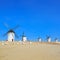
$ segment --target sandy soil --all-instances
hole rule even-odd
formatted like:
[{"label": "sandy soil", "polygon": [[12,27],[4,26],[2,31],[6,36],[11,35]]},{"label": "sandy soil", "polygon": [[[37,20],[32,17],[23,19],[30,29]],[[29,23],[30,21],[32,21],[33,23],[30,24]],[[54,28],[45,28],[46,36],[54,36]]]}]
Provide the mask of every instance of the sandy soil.
[{"label": "sandy soil", "polygon": [[53,43],[55,44],[51,43],[53,44],[47,43],[39,43],[35,42],[37,43],[34,42],[30,44],[31,43],[26,43],[12,42],[0,42],[0,60],[60,60],[60,44],[57,44]]}]

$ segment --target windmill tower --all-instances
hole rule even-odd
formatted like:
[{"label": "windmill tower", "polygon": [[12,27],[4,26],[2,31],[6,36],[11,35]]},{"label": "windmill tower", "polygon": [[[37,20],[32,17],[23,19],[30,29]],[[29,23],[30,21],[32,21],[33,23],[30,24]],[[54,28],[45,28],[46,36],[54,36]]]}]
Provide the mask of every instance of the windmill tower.
[{"label": "windmill tower", "polygon": [[55,42],[57,43],[58,42],[58,38],[55,38]]},{"label": "windmill tower", "polygon": [[12,43],[15,39],[15,32],[13,30],[9,30],[7,34],[8,34],[8,41],[12,41]]},{"label": "windmill tower", "polygon": [[51,42],[51,37],[49,36],[47,36],[47,41],[50,42]]},{"label": "windmill tower", "polygon": [[15,40],[15,35],[18,39],[18,37],[15,32],[14,30],[19,27],[17,25],[15,28],[8,30],[9,31],[2,36],[6,36],[7,34],[7,41],[12,42]]},{"label": "windmill tower", "polygon": [[38,42],[42,42],[42,40],[39,36],[38,38]]},{"label": "windmill tower", "polygon": [[23,31],[22,40],[24,42],[28,41],[27,40],[27,37],[25,35]]}]

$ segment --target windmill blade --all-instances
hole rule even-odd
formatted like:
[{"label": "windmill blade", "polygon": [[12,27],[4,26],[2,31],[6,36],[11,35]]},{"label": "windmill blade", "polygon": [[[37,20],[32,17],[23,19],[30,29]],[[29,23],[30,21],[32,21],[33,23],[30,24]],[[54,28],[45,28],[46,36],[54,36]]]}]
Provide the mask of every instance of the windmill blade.
[{"label": "windmill blade", "polygon": [[46,35],[47,39],[50,38],[50,35]]},{"label": "windmill blade", "polygon": [[7,23],[3,23],[4,26],[9,29],[9,25]]},{"label": "windmill blade", "polygon": [[23,32],[22,35],[23,36],[26,34]]},{"label": "windmill blade", "polygon": [[14,30],[20,27],[19,26],[18,24],[16,27],[12,28]]},{"label": "windmill blade", "polygon": [[7,34],[6,32],[3,36],[3,37],[7,35]]},{"label": "windmill blade", "polygon": [[47,40],[48,39],[51,37],[47,36]]},{"label": "windmill blade", "polygon": [[20,35],[19,36],[19,37],[23,37],[24,36],[24,32]]},{"label": "windmill blade", "polygon": [[55,38],[55,40],[58,40],[58,38]]},{"label": "windmill blade", "polygon": [[19,38],[17,34],[15,33],[16,38]]},{"label": "windmill blade", "polygon": [[21,38],[25,36],[24,33],[25,35],[24,31],[20,36],[19,34],[19,38]]}]

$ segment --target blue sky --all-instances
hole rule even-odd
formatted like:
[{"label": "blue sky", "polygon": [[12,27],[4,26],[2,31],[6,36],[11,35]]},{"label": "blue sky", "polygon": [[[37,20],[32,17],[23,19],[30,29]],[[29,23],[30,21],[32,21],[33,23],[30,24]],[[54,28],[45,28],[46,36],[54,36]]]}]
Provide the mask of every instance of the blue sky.
[{"label": "blue sky", "polygon": [[52,37],[52,41],[54,41],[54,38],[57,38],[55,37],[59,38],[59,42],[60,40],[60,1],[58,0],[0,0],[0,40],[6,40],[7,36],[3,37],[4,32],[5,33],[11,28],[15,27],[17,25],[21,26],[17,29],[15,31],[18,36],[20,36],[20,38],[17,39],[16,37],[16,41],[17,40],[21,39],[21,37],[20,34],[21,36],[24,31],[25,33],[25,35],[29,38],[27,39],[34,40],[36,39],[40,36],[43,40],[44,42],[46,38],[46,35],[50,35]]}]

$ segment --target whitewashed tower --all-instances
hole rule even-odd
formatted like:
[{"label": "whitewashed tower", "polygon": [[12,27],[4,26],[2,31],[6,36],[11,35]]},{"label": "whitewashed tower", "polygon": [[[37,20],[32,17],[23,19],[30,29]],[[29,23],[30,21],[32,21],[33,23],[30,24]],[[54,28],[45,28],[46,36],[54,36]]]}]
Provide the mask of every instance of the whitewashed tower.
[{"label": "whitewashed tower", "polygon": [[7,34],[8,34],[8,41],[13,42],[15,38],[15,32],[13,30],[9,30]]},{"label": "whitewashed tower", "polygon": [[24,32],[22,36],[22,41],[25,42],[27,41],[27,38],[24,34]]},{"label": "whitewashed tower", "polygon": [[47,39],[48,42],[51,42],[51,37],[48,36]]},{"label": "whitewashed tower", "polygon": [[56,44],[58,42],[58,38],[56,38],[55,40]]},{"label": "whitewashed tower", "polygon": [[42,40],[39,36],[38,41],[38,42],[42,42]]},{"label": "whitewashed tower", "polygon": [[18,37],[16,34],[14,30],[18,28],[19,26],[18,24],[17,26],[13,28],[8,30],[3,36],[4,36],[8,35],[7,40],[8,41],[13,42],[15,39],[15,37],[19,38]]}]

